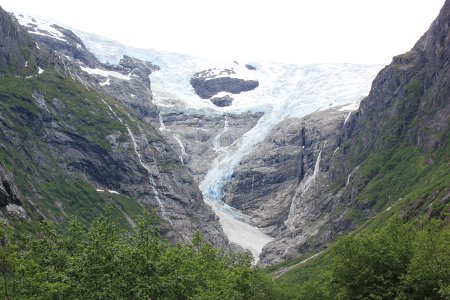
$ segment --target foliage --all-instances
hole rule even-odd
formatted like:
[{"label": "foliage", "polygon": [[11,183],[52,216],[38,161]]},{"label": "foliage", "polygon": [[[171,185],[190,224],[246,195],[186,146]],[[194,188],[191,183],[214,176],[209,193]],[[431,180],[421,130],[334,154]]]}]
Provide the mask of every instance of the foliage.
[{"label": "foliage", "polygon": [[209,244],[204,242],[198,233],[190,244],[172,244],[163,239],[160,233],[156,214],[146,214],[139,222],[135,231],[130,233],[120,229],[112,216],[96,218],[89,228],[77,221],[72,221],[67,233],[60,233],[52,222],[42,223],[37,236],[20,236],[13,234],[12,228],[2,225],[0,229],[0,297],[4,299],[289,299],[288,291],[274,282],[259,269],[252,267],[250,257],[233,254],[222,254]]},{"label": "foliage", "polygon": [[429,221],[423,225],[419,223],[414,225],[395,220],[375,231],[345,236],[340,239],[332,246],[327,254],[332,261],[328,264],[319,264],[324,268],[298,287],[295,292],[299,299],[448,299],[450,282],[450,228],[441,221]]}]

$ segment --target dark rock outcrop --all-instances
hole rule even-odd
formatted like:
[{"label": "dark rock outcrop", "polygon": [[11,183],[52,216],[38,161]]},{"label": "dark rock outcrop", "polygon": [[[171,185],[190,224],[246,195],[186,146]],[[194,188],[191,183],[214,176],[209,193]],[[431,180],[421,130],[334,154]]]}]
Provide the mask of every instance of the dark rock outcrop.
[{"label": "dark rock outcrop", "polygon": [[12,178],[11,174],[7,173],[1,165],[0,168],[0,208],[4,208],[8,205],[10,204],[21,205],[21,203],[19,193],[17,188]]},{"label": "dark rock outcrop", "polygon": [[209,100],[215,105],[219,107],[226,107],[232,105],[233,100],[234,100],[231,96],[227,95],[226,96],[220,97],[214,97]]},{"label": "dark rock outcrop", "polygon": [[20,194],[11,174],[5,170],[1,165],[0,168],[0,220],[8,223],[15,220],[22,221],[27,221],[30,219],[26,212],[23,208]]},{"label": "dark rock outcrop", "polygon": [[5,73],[12,72],[16,74],[25,75],[35,74],[37,70],[36,56],[37,48],[35,41],[29,35],[20,25],[13,21],[12,17],[0,7],[0,25],[1,23],[0,32],[0,75]]},{"label": "dark rock outcrop", "polygon": [[[218,75],[222,76],[222,73],[217,74],[213,75],[214,76],[209,75],[209,70],[198,72],[199,73],[194,74],[190,81],[190,82],[196,93],[200,97],[204,99],[209,99],[214,96],[220,92],[225,92],[235,94],[252,90],[259,86],[259,82],[255,80],[247,80],[231,77],[217,77]],[[227,75],[235,74],[233,70],[225,70]]]},{"label": "dark rock outcrop", "polygon": [[91,67],[95,67],[99,65],[98,61],[95,57],[85,46],[81,39],[74,34],[71,30],[64,28],[55,24],[51,25],[55,30],[59,31],[62,37],[55,38],[48,32],[43,31],[39,29],[37,25],[33,23],[25,24],[24,28],[31,34],[38,44],[45,45],[49,48],[60,53],[61,54],[72,58],[87,66]]}]

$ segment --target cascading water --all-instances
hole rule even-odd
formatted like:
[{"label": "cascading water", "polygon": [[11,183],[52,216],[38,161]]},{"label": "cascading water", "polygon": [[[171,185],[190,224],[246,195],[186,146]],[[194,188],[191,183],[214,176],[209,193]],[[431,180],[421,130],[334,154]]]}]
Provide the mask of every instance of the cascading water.
[{"label": "cascading water", "polygon": [[182,142],[179,137],[175,134],[173,134],[174,139],[176,140],[180,147],[181,151],[181,155],[179,156],[181,163],[183,163],[184,165],[183,156],[187,154],[186,153],[185,148]]},{"label": "cascading water", "polygon": [[138,146],[135,137],[132,132],[128,125],[120,118],[112,108],[105,100],[101,99],[102,101],[119,121],[122,124],[126,127],[129,136],[132,141],[134,150],[135,153],[138,158],[140,165],[147,171],[149,180],[151,184],[152,190],[153,191],[159,207],[161,216],[163,218],[171,224],[173,224],[171,220],[166,216],[166,211],[163,203],[159,197],[159,193],[156,188],[156,184],[153,178],[153,176],[151,170],[149,166],[143,162],[141,153],[138,150]]},{"label": "cascading water", "polygon": [[[296,201],[299,195],[301,196],[303,194],[308,190],[316,178],[320,170],[320,165],[322,150],[320,150],[319,154],[316,160],[314,169],[312,174],[305,180],[301,181],[295,192],[293,199],[292,197],[289,213],[287,218],[285,222],[285,225],[289,227],[290,225],[290,221],[292,216],[296,214],[297,209],[297,205]],[[325,142],[324,147],[326,143],[327,142]]]},{"label": "cascading water", "polygon": [[227,129],[229,129],[227,116],[225,115],[224,123],[224,127],[222,131],[214,138],[213,144],[213,148],[215,151],[219,151],[221,150],[220,141],[221,136],[229,130]]}]

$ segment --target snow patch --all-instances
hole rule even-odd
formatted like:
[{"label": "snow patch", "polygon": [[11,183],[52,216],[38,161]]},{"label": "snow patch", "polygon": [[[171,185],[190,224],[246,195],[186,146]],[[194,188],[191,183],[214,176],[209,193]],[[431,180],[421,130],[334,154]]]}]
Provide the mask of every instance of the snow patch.
[{"label": "snow patch", "polygon": [[98,69],[99,68],[94,69],[86,67],[80,67],[83,71],[89,74],[94,75],[98,75],[104,77],[113,77],[124,80],[130,80],[131,78],[130,74],[126,75],[113,71]]},{"label": "snow patch", "polygon": [[42,74],[44,71],[42,68],[38,67],[38,74]]},{"label": "snow patch", "polygon": [[[28,15],[20,14],[14,14],[20,25],[27,27],[29,33],[37,35],[45,36],[62,41],[66,42],[64,34],[54,27],[52,22],[41,19],[36,19]],[[36,43],[36,45],[39,50],[39,47]]]},{"label": "snow patch", "polygon": [[104,81],[99,83],[100,86],[109,86],[110,84],[110,78],[108,78]]},{"label": "snow patch", "polygon": [[[348,104],[339,108],[338,110],[341,111],[354,111],[358,109],[359,107],[359,102],[354,102],[349,104]],[[348,116],[349,116],[351,112],[350,112]]]}]

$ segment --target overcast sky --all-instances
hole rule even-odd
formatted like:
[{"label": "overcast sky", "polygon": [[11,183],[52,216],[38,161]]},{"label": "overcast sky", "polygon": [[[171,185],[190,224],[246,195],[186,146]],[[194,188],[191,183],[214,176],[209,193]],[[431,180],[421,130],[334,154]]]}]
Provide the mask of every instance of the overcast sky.
[{"label": "overcast sky", "polygon": [[133,46],[193,54],[199,56],[254,60],[263,60],[302,63],[335,62],[376,63],[388,64],[393,56],[408,51],[427,29],[438,14],[445,0],[266,0],[253,1],[247,0],[142,0],[112,1],[81,0],[73,1],[27,0],[2,0],[0,4],[4,9],[25,12],[35,16],[49,18],[71,27],[112,38]]}]

